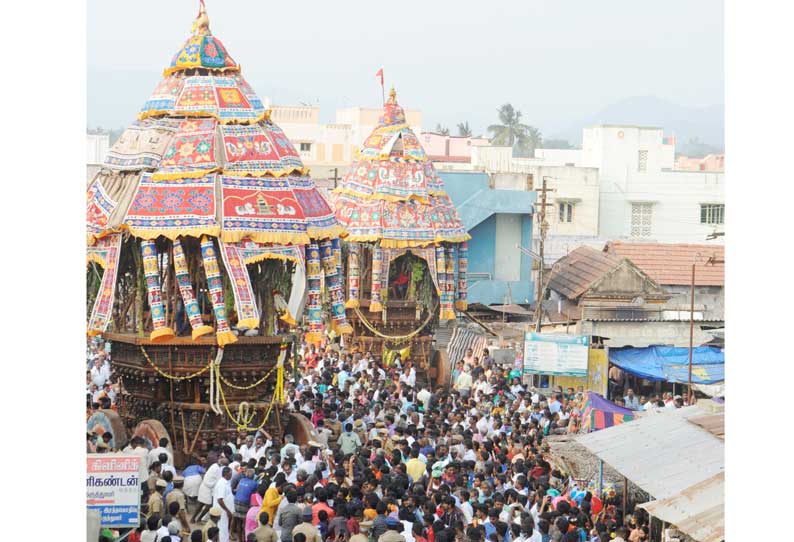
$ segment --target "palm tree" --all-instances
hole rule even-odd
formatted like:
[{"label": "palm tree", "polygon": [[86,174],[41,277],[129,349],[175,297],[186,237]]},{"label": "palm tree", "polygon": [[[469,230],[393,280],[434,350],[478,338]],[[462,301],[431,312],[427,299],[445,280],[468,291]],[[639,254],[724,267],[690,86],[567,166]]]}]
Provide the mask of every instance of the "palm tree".
[{"label": "palm tree", "polygon": [[441,126],[438,122],[436,127],[435,132],[441,135],[448,136],[449,134],[449,129]]},{"label": "palm tree", "polygon": [[465,123],[458,123],[457,126],[459,136],[466,137],[472,137],[472,132],[470,127],[468,121],[463,122]]},{"label": "palm tree", "polygon": [[501,124],[490,125],[487,130],[493,134],[491,143],[495,145],[509,146],[513,148],[514,152],[520,156],[533,156],[535,149],[542,145],[542,137],[540,132],[537,128],[521,123],[522,113],[514,109],[512,105],[508,103],[500,107],[497,111]]}]

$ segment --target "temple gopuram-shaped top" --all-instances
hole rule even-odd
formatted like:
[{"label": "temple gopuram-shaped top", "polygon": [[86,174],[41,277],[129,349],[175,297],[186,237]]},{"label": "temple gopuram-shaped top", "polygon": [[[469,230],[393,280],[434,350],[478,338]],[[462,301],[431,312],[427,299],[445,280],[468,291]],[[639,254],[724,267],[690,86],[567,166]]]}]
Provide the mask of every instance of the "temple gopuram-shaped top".
[{"label": "temple gopuram-shaped top", "polygon": [[364,142],[353,163],[334,192],[333,200],[338,220],[345,230],[345,238],[352,242],[377,242],[383,248],[423,247],[438,243],[458,243],[470,239],[432,163],[428,158],[417,137],[407,123],[403,109],[397,102],[396,93],[392,88],[378,125]]},{"label": "temple gopuram-shaped top", "polygon": [[[102,169],[88,185],[87,230],[89,260],[101,265],[114,263],[107,255],[110,246],[124,251],[133,249],[126,241],[135,240],[143,257],[152,321],[151,340],[170,340],[175,331],[159,317],[175,318],[175,307],[169,311],[163,271],[156,265],[179,266],[175,274],[190,273],[192,284],[170,282],[172,300],[181,293],[188,312],[198,309],[189,301],[194,292],[202,291],[205,278],[215,306],[213,321],[219,345],[236,341],[229,331],[237,324],[241,330],[256,327],[260,317],[259,295],[245,266],[268,259],[288,260],[301,267],[284,321],[294,324],[302,312],[307,284],[312,339],[323,331],[320,294],[323,272],[334,310],[332,325],[340,332],[346,332],[344,308],[335,261],[341,259],[338,238],[342,231],[329,204],[316,189],[299,155],[241,73],[240,67],[217,37],[212,35],[203,0],[191,34],[164,72],[164,77],[143,105],[135,121],[111,147]],[[89,322],[89,333],[103,333],[112,319],[116,331],[125,327],[119,315],[113,315],[115,285],[109,290],[102,288]],[[204,258],[199,271],[185,269],[194,263],[193,256]],[[206,321],[194,330],[194,337],[208,333]],[[225,291],[227,300],[234,293],[235,305],[221,302]],[[211,263],[220,254],[223,266]]]}]

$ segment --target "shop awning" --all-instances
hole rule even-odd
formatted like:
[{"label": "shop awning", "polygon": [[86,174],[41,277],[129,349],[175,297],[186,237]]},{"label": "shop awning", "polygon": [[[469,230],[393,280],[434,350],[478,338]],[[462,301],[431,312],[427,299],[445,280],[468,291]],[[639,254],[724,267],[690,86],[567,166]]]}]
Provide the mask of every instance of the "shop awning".
[{"label": "shop awning", "polygon": [[[688,369],[689,349],[680,347],[653,346],[642,348],[609,349],[609,361],[628,373],[652,381],[662,381],[678,383],[688,383]],[[713,384],[724,381],[724,352],[717,347],[703,347],[693,348],[692,359],[692,382],[696,384]]]}]

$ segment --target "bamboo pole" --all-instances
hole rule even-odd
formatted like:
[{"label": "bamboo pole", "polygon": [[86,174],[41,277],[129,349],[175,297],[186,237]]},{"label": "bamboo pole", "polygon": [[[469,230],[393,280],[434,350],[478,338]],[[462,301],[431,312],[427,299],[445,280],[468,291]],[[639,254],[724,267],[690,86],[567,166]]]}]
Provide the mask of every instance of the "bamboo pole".
[{"label": "bamboo pole", "polygon": [[183,438],[182,447],[183,453],[187,454],[187,449],[188,441],[184,414],[184,410],[180,408],[180,413],[182,428],[182,434]]},{"label": "bamboo pole", "polygon": [[198,426],[189,450],[188,451],[188,455],[191,456],[195,447],[197,441],[200,434],[201,429],[206,418],[208,414],[208,410],[205,410]]}]

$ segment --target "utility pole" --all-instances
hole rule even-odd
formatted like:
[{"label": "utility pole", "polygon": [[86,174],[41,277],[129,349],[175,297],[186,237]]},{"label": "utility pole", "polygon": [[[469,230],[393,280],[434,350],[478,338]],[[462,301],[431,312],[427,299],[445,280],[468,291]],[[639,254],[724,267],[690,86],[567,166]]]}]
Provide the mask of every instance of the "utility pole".
[{"label": "utility pole", "polygon": [[689,371],[689,380],[687,388],[687,403],[692,406],[692,400],[695,395],[692,389],[692,344],[694,339],[695,329],[695,264],[692,262],[692,283],[689,290]]},{"label": "utility pole", "polygon": [[336,166],[334,169],[334,174],[333,178],[334,184],[334,189],[338,188],[337,187],[337,181],[339,180],[338,173],[338,169]]},{"label": "utility pole", "polygon": [[543,286],[544,254],[544,247],[546,234],[549,226],[545,219],[547,202],[546,201],[547,192],[552,190],[547,189],[547,176],[542,177],[541,199],[539,217],[540,238],[539,243],[539,268],[537,286],[536,307],[535,318],[536,322],[535,327],[535,332],[539,333],[541,331],[542,309],[542,302],[545,290]]}]

